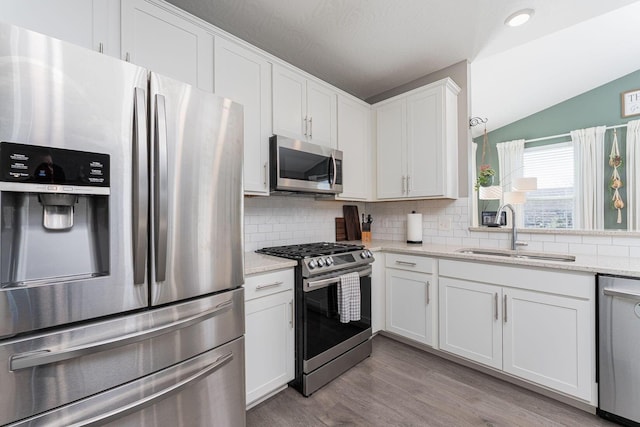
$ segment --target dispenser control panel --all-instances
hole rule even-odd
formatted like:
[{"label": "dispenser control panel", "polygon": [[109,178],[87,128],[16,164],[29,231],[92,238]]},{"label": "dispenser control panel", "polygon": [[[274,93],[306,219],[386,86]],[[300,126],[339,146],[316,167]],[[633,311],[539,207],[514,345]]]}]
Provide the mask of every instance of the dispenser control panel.
[{"label": "dispenser control panel", "polygon": [[88,152],[7,142],[0,142],[0,181],[15,183],[46,184],[77,186],[109,187],[110,167],[110,157],[106,154]]}]

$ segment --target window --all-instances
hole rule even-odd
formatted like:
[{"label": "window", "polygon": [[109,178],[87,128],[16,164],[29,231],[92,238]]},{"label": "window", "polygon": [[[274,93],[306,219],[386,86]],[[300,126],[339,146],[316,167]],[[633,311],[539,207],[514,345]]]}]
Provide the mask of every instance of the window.
[{"label": "window", "polygon": [[573,146],[570,142],[528,148],[524,149],[524,157],[523,176],[537,176],[538,190],[527,193],[527,201],[524,206],[524,226],[530,228],[552,228],[569,229],[573,228],[574,208],[574,169]]}]

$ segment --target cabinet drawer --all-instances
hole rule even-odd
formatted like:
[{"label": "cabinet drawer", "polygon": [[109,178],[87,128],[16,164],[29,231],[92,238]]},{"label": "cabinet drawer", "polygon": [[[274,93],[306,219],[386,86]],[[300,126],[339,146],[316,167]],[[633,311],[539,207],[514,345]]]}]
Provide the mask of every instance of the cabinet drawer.
[{"label": "cabinet drawer", "polygon": [[284,291],[293,289],[294,279],[294,271],[291,267],[291,269],[282,270],[266,273],[252,275],[245,277],[245,301],[264,296]]},{"label": "cabinet drawer", "polygon": [[434,273],[434,259],[426,257],[402,254],[387,253],[385,258],[386,260],[386,267],[427,273]]}]

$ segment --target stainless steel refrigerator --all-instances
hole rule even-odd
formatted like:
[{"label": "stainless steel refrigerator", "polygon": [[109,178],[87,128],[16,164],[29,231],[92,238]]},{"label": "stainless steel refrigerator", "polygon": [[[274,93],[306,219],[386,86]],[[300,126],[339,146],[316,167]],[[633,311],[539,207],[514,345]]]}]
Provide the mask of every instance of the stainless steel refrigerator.
[{"label": "stainless steel refrigerator", "polygon": [[240,105],[139,67],[13,26],[0,24],[0,298],[0,425],[66,425],[240,426],[245,424],[242,192],[243,113]]}]

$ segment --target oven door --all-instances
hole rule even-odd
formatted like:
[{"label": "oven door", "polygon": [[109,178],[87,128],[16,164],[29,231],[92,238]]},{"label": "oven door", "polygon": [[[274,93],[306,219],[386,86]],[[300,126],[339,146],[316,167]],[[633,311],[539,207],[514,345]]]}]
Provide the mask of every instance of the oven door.
[{"label": "oven door", "polygon": [[328,147],[280,136],[273,136],[270,141],[270,159],[272,170],[270,179],[272,190],[281,191],[292,191],[337,194],[342,192],[342,152]]},{"label": "oven door", "polygon": [[371,266],[362,269],[348,270],[341,273],[358,272],[360,276],[361,320],[347,323],[341,323],[338,308],[338,288],[340,280],[339,275],[333,274],[329,277],[323,276],[303,280],[302,324],[298,325],[303,329],[303,373],[309,373],[372,337],[371,322]]}]

